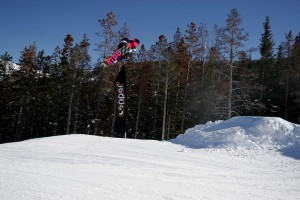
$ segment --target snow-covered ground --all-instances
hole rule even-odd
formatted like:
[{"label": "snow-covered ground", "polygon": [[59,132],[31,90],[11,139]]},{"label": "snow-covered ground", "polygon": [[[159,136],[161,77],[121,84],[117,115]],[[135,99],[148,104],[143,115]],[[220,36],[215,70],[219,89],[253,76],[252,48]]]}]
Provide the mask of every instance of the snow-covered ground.
[{"label": "snow-covered ground", "polygon": [[164,142],[148,140],[121,139],[83,135],[68,135],[29,140],[21,142],[0,145],[0,200],[7,200],[61,199],[74,200],[94,200],[99,199],[112,200],[121,200],[125,199],[134,200],[162,199],[171,200],[197,200],[201,199],[224,200],[251,200],[255,199],[268,200],[294,200],[300,198],[300,158],[299,154],[300,126],[285,121],[279,118],[239,117],[224,121],[210,122],[204,125],[199,125],[186,131],[187,132],[173,140]]}]

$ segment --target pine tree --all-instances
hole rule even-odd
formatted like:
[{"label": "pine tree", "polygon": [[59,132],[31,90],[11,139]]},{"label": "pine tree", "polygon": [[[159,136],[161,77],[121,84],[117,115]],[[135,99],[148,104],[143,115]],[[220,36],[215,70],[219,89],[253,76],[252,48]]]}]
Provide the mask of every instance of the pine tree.
[{"label": "pine tree", "polygon": [[152,63],[151,84],[153,96],[154,97],[153,110],[152,129],[150,133],[152,139],[161,139],[161,120],[162,116],[158,115],[163,112],[160,104],[163,100],[163,92],[164,90],[162,86],[163,86],[162,74],[162,66],[166,60],[166,55],[165,53],[168,46],[168,43],[166,38],[164,35],[160,35],[157,42],[153,45],[152,45],[150,50],[149,53],[149,61]]},{"label": "pine tree", "polygon": [[180,28],[177,28],[177,29],[173,37],[173,41],[171,44],[171,45],[173,49],[177,54],[177,69],[178,73],[177,80],[176,98],[177,104],[179,104],[178,99],[179,101],[179,88],[181,87],[182,83],[182,74],[185,68],[185,64],[189,61],[185,60],[184,61],[185,54],[186,53],[181,51],[186,50],[186,47],[184,39],[181,32]]},{"label": "pine tree", "polygon": [[207,26],[206,25],[202,23],[199,28],[198,30],[199,34],[198,33],[199,39],[199,45],[197,54],[199,54],[200,63],[202,63],[201,68],[202,66],[202,72],[201,85],[203,89],[204,84],[204,80],[206,76],[205,73],[206,69],[205,68],[205,64],[207,55],[208,43],[208,39],[209,35],[208,33]]},{"label": "pine tree", "polygon": [[9,55],[8,52],[4,52],[6,53],[0,56],[0,143],[7,141],[14,141],[11,139],[13,124],[13,119],[11,107],[9,103],[10,101],[11,103],[11,91],[13,87],[11,87],[10,80],[11,74],[13,70],[12,56]]},{"label": "pine tree", "polygon": [[181,43],[182,38],[183,38],[181,30],[178,26],[176,30],[176,31],[173,37],[173,42],[171,43],[171,47],[175,50],[177,47],[179,43]]},{"label": "pine tree", "polygon": [[[188,95],[188,90],[190,89],[191,69],[191,56],[188,51],[188,49],[185,45],[185,43],[183,39],[178,46],[179,55],[180,53],[181,55],[177,58],[181,59],[177,61],[179,61],[180,76],[179,76],[181,80],[183,88],[182,105],[181,111],[182,111],[180,130],[181,132],[184,130],[185,126],[187,109]],[[179,86],[178,90],[180,88]]]},{"label": "pine tree", "polygon": [[[135,127],[134,138],[148,138],[150,137],[148,133],[152,131],[149,130],[150,127],[147,122],[147,119],[149,119],[151,115],[151,110],[153,110],[152,103],[151,92],[152,94],[151,87],[151,75],[152,68],[151,64],[148,60],[148,54],[146,50],[144,45],[142,45],[137,55],[137,63],[135,63],[134,70],[132,70],[136,72],[135,76],[136,80],[132,83],[137,87],[135,94],[138,94],[137,105],[135,105],[136,109],[136,118],[134,126]],[[143,109],[146,105],[148,109]],[[130,92],[129,95],[132,95],[132,92]]]},{"label": "pine tree", "polygon": [[91,56],[89,54],[89,49],[90,45],[91,45],[87,36],[87,34],[85,34],[84,33],[83,38],[79,45],[80,51],[80,60],[79,64],[81,69],[90,69]]},{"label": "pine tree", "polygon": [[36,112],[35,122],[36,120],[36,137],[41,137],[46,136],[48,135],[49,127],[49,116],[51,116],[50,112],[52,111],[51,109],[52,105],[50,96],[50,92],[49,88],[51,87],[50,82],[48,77],[49,77],[50,60],[51,60],[49,56],[46,56],[44,50],[42,50],[38,52],[37,57],[37,75],[36,79],[37,83],[36,88],[36,94],[35,107],[37,108],[35,114]]},{"label": "pine tree", "polygon": [[277,63],[282,63],[284,59],[283,46],[284,45],[280,45],[278,46],[277,59],[276,57]]},{"label": "pine tree", "polygon": [[297,72],[300,73],[300,33],[296,36],[295,41],[293,45],[293,48],[292,55],[294,67]]},{"label": "pine tree", "polygon": [[[168,60],[168,55],[167,49],[168,45],[167,39],[164,35],[160,35],[158,43],[159,47],[159,64],[160,74],[161,79],[163,79],[162,85],[164,94],[163,95],[163,112],[162,131],[161,140],[164,140],[165,138],[166,125],[167,105],[168,89],[169,77]],[[159,93],[160,81],[158,79],[157,90]],[[158,102],[158,97],[157,100]]]},{"label": "pine tree", "polygon": [[[261,59],[261,64],[259,74],[260,72],[260,83],[261,87],[260,96],[260,100],[266,107],[266,108],[270,107],[268,99],[270,95],[270,94],[267,93],[272,89],[268,87],[274,87],[272,86],[276,83],[272,83],[272,80],[276,80],[276,78],[272,77],[274,74],[274,57],[273,53],[274,49],[274,44],[273,35],[271,29],[269,16],[267,16],[264,23],[263,22],[263,27],[264,31],[261,36],[261,43],[259,49],[260,49]],[[266,114],[268,113],[264,113],[260,112],[260,114]]]},{"label": "pine tree", "polygon": [[75,115],[74,126],[74,130],[77,131],[77,129],[82,133],[91,134],[91,121],[90,117],[92,114],[91,102],[93,98],[93,94],[92,90],[93,90],[90,79],[91,73],[90,74],[91,68],[91,56],[89,55],[89,51],[90,43],[88,38],[86,34],[84,34],[83,38],[78,47],[78,69],[77,86],[79,91],[77,93]]},{"label": "pine tree", "polygon": [[63,52],[60,48],[60,47],[57,46],[54,51],[51,57],[50,74],[50,78],[51,86],[50,88],[51,98],[54,105],[54,110],[52,115],[53,119],[51,121],[52,126],[53,130],[52,131],[52,135],[62,134],[59,129],[63,126],[61,120],[60,120],[64,105],[63,104],[63,91],[65,70],[64,70],[61,59],[62,60],[63,59],[61,56]]},{"label": "pine tree", "polygon": [[[103,70],[103,68],[101,68],[97,79],[98,83],[97,84],[96,102],[95,115],[95,120],[94,118],[95,123],[94,134],[96,135],[100,133],[105,129],[110,129],[110,131],[103,131],[108,134],[113,135],[114,114],[112,118],[111,112],[115,113],[115,97],[109,92],[108,94],[107,91],[113,90],[112,85],[113,80],[115,77],[114,73],[116,68],[112,71]],[[100,63],[115,50],[118,42],[118,38],[114,29],[118,23],[115,14],[112,12],[108,12],[106,18],[98,20],[100,24],[102,31],[96,34],[100,37],[100,41],[97,49],[100,51]],[[107,124],[102,124],[102,130],[98,131],[98,127],[100,127],[100,122],[104,123],[107,119],[111,120],[111,126],[107,127]],[[103,103],[105,100],[108,105],[104,106]],[[106,119],[101,121],[101,118]]]},{"label": "pine tree", "polygon": [[[60,89],[61,93],[61,97],[58,99],[61,99],[60,112],[58,112],[59,116],[59,119],[58,126],[62,128],[65,127],[67,128],[59,130],[59,132],[61,132],[65,134],[69,134],[70,132],[71,119],[72,115],[72,110],[74,94],[74,90],[75,84],[74,86],[76,75],[76,67],[77,69],[76,63],[74,59],[75,52],[74,47],[74,43],[73,45],[74,40],[71,34],[67,34],[65,38],[64,39],[64,46],[61,52],[60,65],[60,66],[62,70],[62,79]],[[62,125],[65,124],[65,119],[67,120],[66,125]],[[63,116],[67,116],[66,118]]]},{"label": "pine tree", "polygon": [[15,141],[23,140],[24,139],[33,138],[34,126],[34,120],[36,109],[35,104],[36,98],[36,88],[37,84],[36,80],[37,76],[37,67],[36,62],[37,56],[35,43],[26,47],[21,53],[20,61],[19,62],[20,66],[20,70],[14,74],[16,77],[15,87],[18,88],[18,92],[16,98],[17,119],[17,123],[15,133]]},{"label": "pine tree", "polygon": [[232,114],[232,97],[233,89],[234,67],[234,61],[237,56],[238,56],[239,52],[239,48],[243,47],[243,42],[247,40],[248,40],[248,33],[243,33],[244,29],[240,27],[242,22],[242,19],[237,9],[233,8],[230,13],[227,17],[226,21],[225,34],[225,39],[227,46],[226,44],[225,52],[228,53],[229,59],[229,72],[228,79],[229,77],[228,87],[227,108],[227,119],[231,118]]},{"label": "pine tree", "polygon": [[118,41],[120,41],[125,38],[130,38],[130,30],[126,22],[125,22],[118,32]]},{"label": "pine tree", "polygon": [[183,131],[185,127],[187,110],[188,94],[188,92],[190,88],[192,62],[193,59],[197,59],[199,45],[198,44],[199,40],[199,36],[197,30],[197,25],[193,22],[191,22],[188,26],[187,31],[186,29],[186,34],[184,37],[185,41],[186,49],[188,53],[186,65],[184,65],[185,69],[184,70],[184,78],[183,83],[184,87],[183,91],[183,95],[182,99],[183,99],[182,107],[181,126],[180,130]]},{"label": "pine tree", "polygon": [[[208,58],[208,70],[210,75],[209,77],[207,90],[204,90],[204,95],[207,96],[208,101],[203,102],[206,104],[207,109],[204,109],[203,113],[207,113],[207,115],[217,119],[226,119],[228,116],[228,112],[226,108],[228,103],[228,79],[229,75],[228,74],[228,62],[226,58],[227,52],[226,53],[228,42],[225,36],[225,27],[221,27],[215,24],[213,28],[212,38],[212,42]],[[206,118],[205,114],[202,118]]]},{"label": "pine tree", "polygon": [[[196,57],[198,49],[198,43],[199,39],[197,30],[197,26],[194,22],[190,22],[192,23],[188,24],[188,27],[186,31],[186,35],[184,36],[186,45],[187,45],[188,50],[190,55],[194,55],[192,56]],[[193,59],[192,57],[191,59]]]},{"label": "pine tree", "polygon": [[274,55],[273,54],[274,48],[274,44],[273,35],[271,29],[269,16],[267,16],[264,23],[263,24],[264,32],[261,36],[261,40],[260,49],[260,53],[263,61],[264,60],[272,60]]},{"label": "pine tree", "polygon": [[283,78],[285,79],[284,84],[284,91],[285,96],[284,101],[284,119],[287,119],[288,111],[288,107],[290,92],[291,77],[293,76],[292,59],[292,48],[293,38],[291,30],[287,35],[286,33],[286,40],[284,43],[284,48],[286,56],[286,63],[284,71],[284,73],[283,73],[285,77]]},{"label": "pine tree", "polygon": [[74,40],[71,34],[67,34],[64,40],[64,47],[62,51],[62,54],[61,63],[65,68],[65,70],[68,70],[70,67],[71,61],[71,57],[72,53],[73,45]]},{"label": "pine tree", "polygon": [[290,110],[289,114],[288,119],[296,123],[300,123],[300,87],[299,83],[300,79],[300,32],[295,38],[292,49],[291,57],[292,59],[292,64],[291,83],[291,92],[293,96],[292,97],[289,106]]},{"label": "pine tree", "polygon": [[100,36],[102,41],[101,41],[99,45],[99,49],[103,56],[102,58],[104,59],[114,51],[116,46],[117,46],[116,35],[115,31],[113,29],[117,24],[117,20],[114,18],[116,17],[114,13],[113,12],[109,12],[108,14],[107,12],[107,17],[104,19],[98,20],[101,26],[102,30],[102,32],[101,33],[97,33],[98,36]]},{"label": "pine tree", "polygon": [[251,115],[255,114],[256,111],[260,109],[260,104],[253,100],[253,94],[258,90],[256,82],[257,73],[254,73],[256,72],[252,70],[252,62],[247,52],[243,51],[241,51],[239,55],[238,62],[236,62],[237,69],[235,71],[235,90],[234,94],[235,104],[234,112],[238,115]]},{"label": "pine tree", "polygon": [[4,53],[4,54],[0,56],[0,78],[1,76],[0,81],[2,81],[3,80],[5,75],[11,70],[13,66],[12,65],[12,56],[7,52]]}]

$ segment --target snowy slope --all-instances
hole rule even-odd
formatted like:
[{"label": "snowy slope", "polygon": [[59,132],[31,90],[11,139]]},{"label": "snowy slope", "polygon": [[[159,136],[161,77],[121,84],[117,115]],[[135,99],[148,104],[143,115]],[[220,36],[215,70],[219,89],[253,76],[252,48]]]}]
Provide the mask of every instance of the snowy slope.
[{"label": "snowy slope", "polygon": [[300,147],[300,125],[294,124],[277,117],[235,117],[225,121],[209,122],[205,124],[199,125],[187,130],[185,134],[179,135],[176,139],[172,140],[174,143],[183,144],[190,147],[197,148],[236,148],[259,149],[278,149],[294,147]]},{"label": "snowy slope", "polygon": [[[93,200],[97,199],[114,200],[128,199],[132,200],[165,199],[179,200],[186,199],[192,200],[207,199],[220,200],[228,199],[232,200],[237,199],[250,200],[255,199],[274,200],[278,199],[291,200],[299,199],[300,193],[300,160],[283,154],[280,149],[290,147],[297,149],[296,143],[299,139],[299,126],[287,122],[277,118],[262,119],[250,118],[236,118],[231,121],[216,122],[198,126],[188,130],[187,133],[170,142],[164,142],[144,140],[122,139],[81,135],[69,135],[29,140],[21,142],[0,145],[0,200],[58,199],[77,200]],[[188,143],[191,137],[198,140],[193,143]],[[279,130],[274,133],[273,129]],[[251,142],[246,141],[250,138]],[[269,139],[265,139],[269,135]]]}]

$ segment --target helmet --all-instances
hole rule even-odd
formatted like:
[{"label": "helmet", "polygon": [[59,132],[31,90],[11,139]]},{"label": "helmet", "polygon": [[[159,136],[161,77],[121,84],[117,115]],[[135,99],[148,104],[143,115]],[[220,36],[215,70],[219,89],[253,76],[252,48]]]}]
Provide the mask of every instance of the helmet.
[{"label": "helmet", "polygon": [[135,37],[132,41],[132,48],[135,48],[139,45],[140,41],[136,38]]},{"label": "helmet", "polygon": [[133,41],[139,44],[141,42],[136,38],[134,38]]}]

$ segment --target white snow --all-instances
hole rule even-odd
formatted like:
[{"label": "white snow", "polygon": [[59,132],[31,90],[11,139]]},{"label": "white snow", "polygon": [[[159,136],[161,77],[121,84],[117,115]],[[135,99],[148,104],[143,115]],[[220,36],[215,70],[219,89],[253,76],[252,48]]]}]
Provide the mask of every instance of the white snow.
[{"label": "white snow", "polygon": [[238,117],[231,120],[212,122],[192,128],[172,141],[163,141],[123,139],[83,135],[69,135],[35,139],[14,143],[0,144],[0,200],[26,200],[39,199],[54,200],[58,199],[69,200],[121,200],[125,199],[136,200],[160,199],[173,200],[196,200],[203,199],[222,200],[226,199],[233,200],[251,200],[255,199],[268,200],[294,200],[300,198],[300,187],[299,125],[293,124],[278,118],[244,117]]},{"label": "white snow", "polygon": [[[17,71],[20,70],[20,66],[14,63],[9,61],[10,62],[6,62],[6,67],[5,65],[6,69],[5,70],[7,74],[11,74],[13,71]],[[4,61],[0,59],[0,62],[1,64],[5,62]]]},{"label": "white snow", "polygon": [[259,149],[277,149],[298,147],[300,139],[300,125],[291,123],[280,118],[272,117],[235,117],[225,121],[208,122],[208,123],[202,125],[198,125],[193,128],[187,130],[185,134],[179,135],[176,139],[172,140],[173,142],[195,148],[225,148],[229,149],[236,148]]}]

